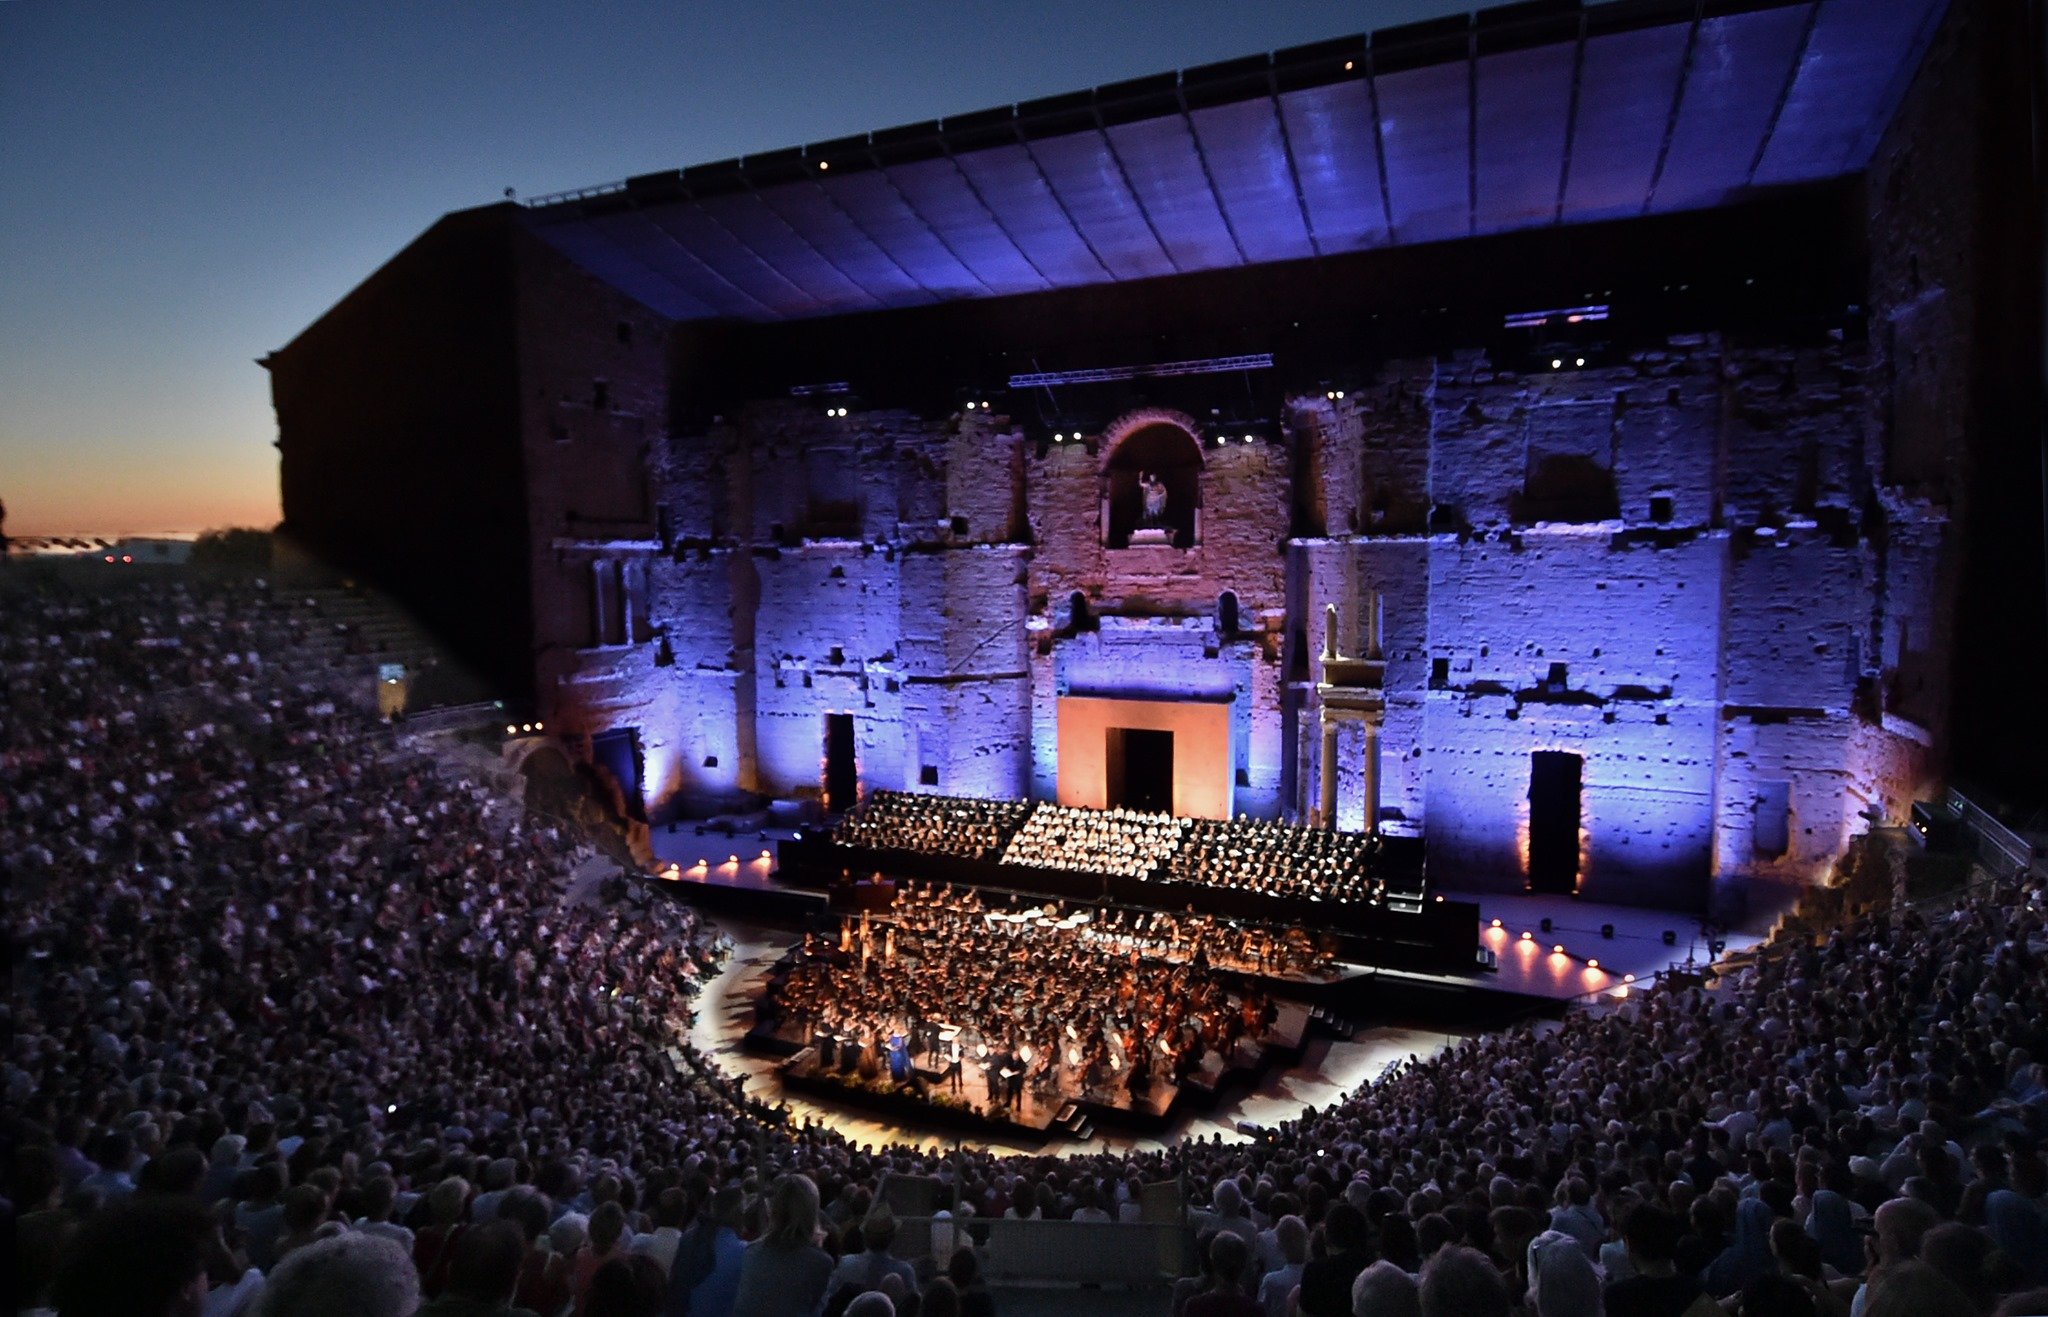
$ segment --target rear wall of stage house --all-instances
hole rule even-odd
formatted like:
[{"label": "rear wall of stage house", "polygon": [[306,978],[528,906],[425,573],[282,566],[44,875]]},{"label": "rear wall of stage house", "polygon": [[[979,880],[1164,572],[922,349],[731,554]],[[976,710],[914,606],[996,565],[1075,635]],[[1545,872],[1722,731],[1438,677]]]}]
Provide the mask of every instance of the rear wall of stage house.
[{"label": "rear wall of stage house", "polygon": [[[546,307],[545,330],[521,335],[542,690],[560,731],[638,728],[653,811],[750,792],[814,798],[821,790],[825,714],[853,714],[861,787],[1052,797],[1058,700],[1073,680],[1150,697],[1229,688],[1237,810],[1286,817],[1317,797],[1313,684],[1326,604],[1338,604],[1345,650],[1356,648],[1365,592],[1382,595],[1388,682],[1381,799],[1386,814],[1427,829],[1440,882],[1519,887],[1527,838],[1529,753],[1550,748],[1584,756],[1582,890],[1596,899],[1697,900],[1711,873],[1814,878],[1870,805],[1896,818],[1931,762],[1920,729],[1857,704],[1909,648],[1888,601],[1927,593],[1913,573],[1929,552],[1875,552],[1856,524],[1869,485],[1860,345],[1750,346],[1692,335],[1588,369],[1515,375],[1474,354],[1382,364],[1345,400],[1293,399],[1285,441],[1203,447],[1201,540],[1193,550],[1103,547],[1102,444],[1037,444],[1002,414],[917,415],[856,407],[839,419],[819,399],[760,402],[672,434],[661,324],[560,263],[531,261],[521,304]],[[1592,511],[1533,503],[1531,475],[1556,458],[1595,478]],[[1360,825],[1361,736],[1340,737],[1340,824]],[[1760,852],[1758,807],[1782,798],[1789,816],[1783,853]],[[1933,522],[1891,526],[1893,546],[1939,542]],[[1238,630],[1221,632],[1217,601],[1236,595]]]}]

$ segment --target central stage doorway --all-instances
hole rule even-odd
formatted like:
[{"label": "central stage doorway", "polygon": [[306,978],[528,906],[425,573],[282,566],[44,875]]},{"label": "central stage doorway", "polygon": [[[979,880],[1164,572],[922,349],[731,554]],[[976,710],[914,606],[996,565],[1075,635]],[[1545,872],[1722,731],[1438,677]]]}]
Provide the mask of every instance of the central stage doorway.
[{"label": "central stage doorway", "polygon": [[1117,808],[1173,813],[1184,817],[1226,819],[1232,817],[1235,756],[1230,701],[1226,699],[1163,700],[1070,694],[1059,697],[1057,736],[1057,803],[1091,809]]},{"label": "central stage doorway", "polygon": [[1528,876],[1531,891],[1546,894],[1574,894],[1578,888],[1580,848],[1582,757],[1568,752],[1540,751],[1533,753],[1529,797],[1529,831]]},{"label": "central stage doorway", "polygon": [[857,771],[855,734],[853,716],[847,713],[826,714],[825,743],[825,805],[829,813],[840,813],[852,807],[856,802],[858,776]]},{"label": "central stage doorway", "polygon": [[1173,813],[1174,737],[1173,731],[1115,727],[1107,729],[1106,768],[1107,799],[1110,807],[1162,813]]}]

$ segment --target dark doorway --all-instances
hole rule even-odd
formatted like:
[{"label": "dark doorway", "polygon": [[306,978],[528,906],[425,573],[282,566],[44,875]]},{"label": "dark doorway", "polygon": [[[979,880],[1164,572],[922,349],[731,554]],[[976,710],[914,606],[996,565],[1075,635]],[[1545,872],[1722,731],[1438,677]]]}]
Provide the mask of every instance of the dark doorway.
[{"label": "dark doorway", "polygon": [[845,713],[826,714],[825,757],[825,802],[828,812],[839,813],[852,807],[856,802],[857,780],[856,748],[853,715]]},{"label": "dark doorway", "polygon": [[1171,813],[1173,809],[1173,732],[1123,728],[1108,730],[1107,787],[1107,805],[1112,808],[1120,807],[1150,812]]},{"label": "dark doorway", "polygon": [[618,793],[621,812],[629,819],[645,821],[642,760],[636,728],[615,728],[592,736],[592,759],[600,773]]},{"label": "dark doorway", "polygon": [[1575,894],[1579,875],[1579,835],[1581,816],[1582,757],[1567,752],[1539,751],[1533,754],[1529,794],[1530,810],[1528,875],[1531,891],[1549,894]]}]

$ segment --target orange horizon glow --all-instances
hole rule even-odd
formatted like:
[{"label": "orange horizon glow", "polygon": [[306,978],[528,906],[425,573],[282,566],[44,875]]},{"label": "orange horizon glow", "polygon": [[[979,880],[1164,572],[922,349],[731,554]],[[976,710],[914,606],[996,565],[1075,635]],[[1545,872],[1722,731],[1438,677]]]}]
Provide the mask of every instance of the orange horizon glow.
[{"label": "orange horizon glow", "polygon": [[282,519],[275,464],[258,464],[253,470],[226,463],[199,465],[129,465],[113,471],[87,464],[31,464],[29,471],[12,471],[0,495],[6,506],[5,533],[12,538],[81,536],[180,535],[233,527],[273,528]]}]

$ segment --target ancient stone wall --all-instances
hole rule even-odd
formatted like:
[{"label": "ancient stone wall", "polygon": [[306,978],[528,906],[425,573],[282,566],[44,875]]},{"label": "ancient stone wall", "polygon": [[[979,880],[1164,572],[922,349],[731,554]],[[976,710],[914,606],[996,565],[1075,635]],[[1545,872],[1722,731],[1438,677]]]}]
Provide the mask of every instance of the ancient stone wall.
[{"label": "ancient stone wall", "polygon": [[[1435,880],[1455,888],[1520,889],[1529,871],[1532,754],[1557,751],[1580,758],[1578,891],[1593,899],[1703,908],[1717,876],[1791,884],[1820,876],[1868,811],[1896,819],[1934,764],[1935,735],[1907,714],[1944,658],[1940,590],[1948,547],[1941,517],[1913,515],[1873,475],[1865,350],[1839,334],[1788,345],[1695,333],[1584,362],[1575,353],[1511,370],[1478,351],[1379,363],[1349,388],[1287,399],[1285,429],[1248,437],[1154,409],[1052,443],[996,408],[927,416],[838,395],[749,403],[693,432],[667,436],[659,326],[643,326],[604,293],[554,287],[555,270],[523,294],[549,310],[547,343],[525,358],[543,674],[565,731],[636,728],[656,815],[754,794],[815,799],[823,790],[827,715],[852,715],[861,787],[1051,798],[1057,794],[1061,699],[1226,700],[1232,809],[1260,816],[1302,817],[1321,786],[1317,699],[1326,606],[1336,605],[1338,649],[1357,654],[1376,599],[1386,666],[1378,799],[1385,824],[1427,834]],[[1112,507],[1118,444],[1157,426],[1181,427],[1197,514],[1177,544],[1170,509],[1148,509],[1137,532]],[[1352,725],[1337,742],[1338,826],[1364,827],[1364,736]]]}]

